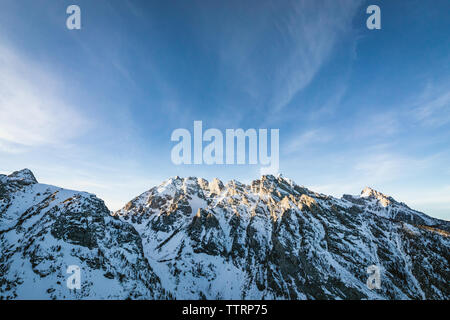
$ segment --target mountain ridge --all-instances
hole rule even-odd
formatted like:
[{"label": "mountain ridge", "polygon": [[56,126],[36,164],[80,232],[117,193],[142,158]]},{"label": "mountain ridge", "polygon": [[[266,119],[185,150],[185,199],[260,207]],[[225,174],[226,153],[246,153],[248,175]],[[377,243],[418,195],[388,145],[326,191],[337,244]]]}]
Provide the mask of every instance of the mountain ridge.
[{"label": "mountain ridge", "polygon": [[[425,222],[432,223],[431,221],[435,222],[439,222],[438,225],[446,229],[445,230],[450,232],[448,225],[450,225],[450,221],[429,216],[422,212],[410,208],[406,203],[397,201],[392,197],[370,187],[366,186],[362,190],[359,195],[353,195],[345,194],[339,199],[349,201],[353,203],[363,203],[358,199],[375,199],[381,206],[386,208],[390,205],[396,205],[402,207],[406,210],[411,210],[411,212],[422,217],[425,216],[427,217]],[[206,178],[189,176],[185,178],[178,176],[174,176],[164,181],[159,185],[149,189],[129,202],[121,209],[115,211],[115,213],[119,213],[126,207],[132,206],[132,201],[147,193],[151,190],[155,189],[163,188],[174,181],[181,182],[185,180],[193,181],[196,179],[215,193],[217,194],[227,187],[235,185],[241,186],[241,187],[246,185],[237,180],[233,179],[224,184],[224,182],[217,178],[213,178],[210,183]],[[294,185],[298,188],[302,189],[305,193],[334,198],[334,197],[312,191],[305,187],[298,185],[290,179],[280,174],[278,177],[273,175],[262,175],[260,179],[253,180],[249,185],[257,189],[257,187],[254,183],[261,180],[268,181],[272,183],[278,179],[281,179],[291,186]],[[399,221],[403,221],[401,218]]]},{"label": "mountain ridge", "polygon": [[[143,298],[158,299],[170,297],[160,286],[159,279],[155,276],[143,254],[140,239],[133,227],[112,217],[104,202],[92,194],[70,190],[38,183],[31,171],[23,169],[8,176],[0,174],[0,248],[2,253],[0,257],[0,299],[136,299]],[[82,283],[80,290],[71,290],[66,285],[67,271],[70,265],[77,265],[82,271],[81,275]]]},{"label": "mountain ridge", "polygon": [[[208,180],[194,177],[169,179],[134,198],[118,211],[111,213],[96,195],[39,184],[30,170],[21,170],[8,176],[0,174],[0,246],[2,253],[0,260],[0,298],[81,299],[173,299],[448,299],[449,222],[430,217],[370,188],[356,196],[344,195],[339,199],[312,191],[282,176],[264,176],[247,184],[233,180],[225,184],[218,179]],[[65,285],[65,269],[70,264],[79,265],[83,271],[83,287],[79,290],[68,290]],[[366,285],[368,266],[377,266],[381,271],[381,289],[372,290]]]},{"label": "mountain ridge", "polygon": [[[242,298],[292,299],[367,298],[423,298],[429,296],[448,296],[448,291],[444,286],[438,295],[432,291],[436,284],[424,291],[418,286],[420,274],[430,268],[448,271],[448,254],[440,255],[445,251],[439,244],[437,249],[440,262],[447,261],[438,267],[432,264],[420,266],[410,255],[417,250],[425,256],[431,253],[428,247],[414,248],[418,234],[432,243],[440,243],[433,238],[442,236],[444,249],[448,244],[448,222],[429,217],[395,201],[386,203],[374,197],[347,196],[339,199],[312,191],[282,177],[264,176],[247,185],[233,180],[225,184],[217,180],[210,181],[194,177],[169,179],[132,200],[122,209],[115,212],[122,220],[131,223],[141,235],[146,256],[162,279],[162,283],[178,298]],[[391,290],[380,294],[366,289],[362,274],[368,265],[379,263],[388,274]],[[408,283],[406,293],[397,279],[399,274]],[[329,274],[339,270],[340,276],[329,282]],[[398,272],[397,267],[412,264],[417,271],[406,268]],[[208,271],[199,275],[192,271],[197,266]],[[225,265],[228,275],[226,285],[221,275]],[[425,223],[425,227],[410,225],[409,221]],[[200,282],[205,277],[209,280],[205,283]],[[376,194],[383,200],[387,196]],[[404,246],[413,252],[406,253]],[[385,266],[379,262],[386,259]],[[326,283],[318,287],[315,283]],[[179,274],[190,275],[180,278]],[[437,279],[446,277],[440,274]]]}]

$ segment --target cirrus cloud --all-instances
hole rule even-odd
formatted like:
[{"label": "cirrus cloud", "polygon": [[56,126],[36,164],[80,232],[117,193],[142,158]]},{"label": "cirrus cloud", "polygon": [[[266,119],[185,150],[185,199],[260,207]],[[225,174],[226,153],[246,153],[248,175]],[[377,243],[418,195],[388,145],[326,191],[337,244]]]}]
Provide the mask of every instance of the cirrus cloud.
[{"label": "cirrus cloud", "polygon": [[0,150],[9,153],[16,153],[30,147],[63,143],[69,139],[75,137],[88,127],[89,121],[60,93],[64,87],[64,83],[53,74],[41,66],[20,54],[10,46],[0,43],[0,117],[1,121],[0,130]]}]

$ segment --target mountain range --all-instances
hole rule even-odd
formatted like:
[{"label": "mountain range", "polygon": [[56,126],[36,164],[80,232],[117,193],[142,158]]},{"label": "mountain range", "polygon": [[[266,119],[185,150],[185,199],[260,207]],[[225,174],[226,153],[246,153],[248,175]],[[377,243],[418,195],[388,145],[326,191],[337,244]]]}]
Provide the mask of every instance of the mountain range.
[{"label": "mountain range", "polygon": [[[345,195],[340,199],[311,191],[282,176],[265,175],[247,185],[233,180],[225,184],[217,179],[210,181],[197,177],[172,178],[138,196],[116,212],[111,212],[102,200],[91,194],[38,183],[32,171],[25,169],[8,175],[0,175],[0,299],[445,299],[450,299],[449,270],[450,222],[433,218],[371,188],[365,188],[360,195]],[[79,266],[81,271],[81,289],[69,289],[66,283],[68,277],[67,268],[72,265]],[[369,266],[375,266],[380,272],[380,287],[370,289],[367,283]]]}]

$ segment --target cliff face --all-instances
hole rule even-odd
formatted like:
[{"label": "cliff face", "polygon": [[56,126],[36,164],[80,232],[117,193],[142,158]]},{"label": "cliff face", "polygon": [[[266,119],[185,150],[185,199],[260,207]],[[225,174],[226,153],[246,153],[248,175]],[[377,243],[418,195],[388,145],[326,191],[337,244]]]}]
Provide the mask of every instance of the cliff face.
[{"label": "cliff face", "polygon": [[[28,169],[0,176],[0,299],[38,299],[167,299],[381,299],[449,299],[449,222],[432,218],[367,187],[359,196],[345,195],[340,199],[313,192],[283,177],[265,176],[247,185],[234,181],[224,184],[216,179],[210,182],[199,178],[173,178],[133,199],[123,209],[111,214],[102,201],[91,194],[40,184]],[[67,268],[73,264],[81,268],[81,289],[70,289],[66,286]],[[366,284],[368,277],[367,268],[373,265],[380,269],[381,289],[369,289]]]},{"label": "cliff face", "polygon": [[[93,299],[114,298],[118,299],[133,298],[165,298],[165,293],[143,254],[140,237],[133,227],[114,218],[101,200],[88,193],[73,191],[38,183],[29,170],[23,170],[8,176],[0,175],[0,299]],[[71,290],[66,286],[66,281],[70,275],[66,272],[71,264],[81,268],[81,289]]]},{"label": "cliff face", "polygon": [[[165,288],[178,298],[239,299],[365,299],[369,298],[396,299],[448,299],[450,293],[447,285],[448,279],[449,242],[448,237],[449,223],[429,217],[367,187],[359,196],[345,196],[339,199],[313,192],[281,177],[264,176],[248,185],[233,181],[225,185],[216,179],[211,182],[196,178],[173,178],[134,199],[115,214],[123,221],[132,224],[141,236],[146,257]],[[372,264],[381,269],[381,289],[369,290],[366,284],[368,276],[367,269]]]}]

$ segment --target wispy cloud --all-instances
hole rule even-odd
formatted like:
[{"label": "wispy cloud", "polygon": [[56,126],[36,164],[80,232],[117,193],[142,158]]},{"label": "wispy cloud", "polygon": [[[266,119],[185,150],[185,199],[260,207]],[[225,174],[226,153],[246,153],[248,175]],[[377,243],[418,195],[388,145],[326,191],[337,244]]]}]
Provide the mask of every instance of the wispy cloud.
[{"label": "wispy cloud", "polygon": [[75,136],[88,126],[88,122],[72,105],[68,100],[61,95],[63,84],[53,75],[5,44],[0,42],[0,118],[2,122],[0,129],[0,151],[16,153],[26,147],[63,143],[67,139]]},{"label": "wispy cloud", "polygon": [[0,151],[2,151],[11,154],[18,154],[22,153],[26,151],[26,148],[22,145],[3,140],[4,139],[0,139]]},{"label": "wispy cloud", "polygon": [[427,126],[439,127],[450,122],[450,86],[441,87],[437,87],[429,84],[424,90],[421,96],[416,103],[413,112],[416,119],[421,123]]},{"label": "wispy cloud", "polygon": [[386,111],[384,112],[377,112],[365,113],[359,116],[358,121],[355,121],[354,131],[351,132],[351,136],[357,139],[363,139],[373,137],[381,137],[383,138],[395,135],[402,129],[402,124],[400,120],[401,119],[399,113],[394,111]]},{"label": "wispy cloud", "polygon": [[[208,41],[208,51],[215,47],[219,60],[218,77],[226,79],[226,88],[238,89],[235,95],[249,104],[245,105],[246,110],[264,111],[267,116],[263,121],[279,119],[281,110],[290,104],[296,95],[308,87],[321,69],[332,56],[337,44],[343,39],[356,39],[352,33],[352,21],[362,1],[358,0],[312,1],[303,0],[293,1],[288,0],[281,2],[258,2],[258,10],[255,15],[254,6],[249,9],[239,1],[235,8],[235,12],[230,20],[222,21],[223,16],[216,16],[227,29],[217,28],[213,38],[205,36]],[[211,21],[211,13],[205,9],[204,16],[205,24],[216,26],[216,21]],[[340,100],[345,92],[344,86],[337,95],[335,101]],[[251,19],[238,19],[247,14],[251,15]],[[225,102],[235,105],[237,99]],[[324,106],[324,112],[332,106]],[[236,109],[243,110],[239,104]]]},{"label": "wispy cloud", "polygon": [[82,190],[95,194],[103,200],[104,200],[109,209],[114,211],[120,209],[129,201],[143,192],[148,190],[152,187],[160,184],[163,180],[151,179],[146,173],[136,174],[130,174],[116,170],[110,170],[105,173],[96,173],[91,171],[75,170],[76,172],[67,174],[55,173],[50,173],[43,177],[41,182],[53,184],[65,188],[77,190]]},{"label": "wispy cloud", "polygon": [[283,153],[287,155],[292,154],[299,151],[304,151],[304,148],[312,144],[320,144],[329,142],[333,139],[333,135],[328,132],[327,130],[319,128],[308,130],[295,136],[291,137],[285,145],[283,149]]},{"label": "wispy cloud", "polygon": [[349,76],[345,76],[343,80],[337,87],[334,91],[332,91],[330,95],[323,104],[320,105],[312,111],[309,116],[309,120],[316,120],[321,118],[321,117],[334,115],[339,108],[343,99],[347,92],[348,87],[346,82],[348,77]]},{"label": "wispy cloud", "polygon": [[292,49],[287,56],[282,57],[283,63],[277,70],[275,77],[276,86],[273,99],[273,105],[276,112],[290,103],[296,94],[307,86],[330,55],[336,42],[344,33],[350,30],[352,19],[361,1],[296,1],[292,6],[290,13],[278,26],[279,32]]},{"label": "wispy cloud", "polygon": [[378,183],[385,183],[397,179],[414,170],[419,170],[428,163],[426,159],[417,159],[403,156],[391,153],[378,153],[360,157],[354,167],[353,172],[367,183],[377,184]]}]

